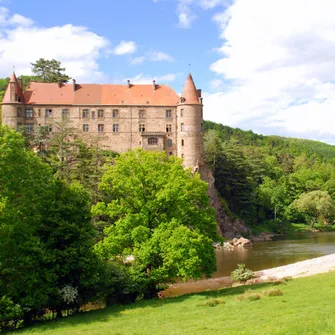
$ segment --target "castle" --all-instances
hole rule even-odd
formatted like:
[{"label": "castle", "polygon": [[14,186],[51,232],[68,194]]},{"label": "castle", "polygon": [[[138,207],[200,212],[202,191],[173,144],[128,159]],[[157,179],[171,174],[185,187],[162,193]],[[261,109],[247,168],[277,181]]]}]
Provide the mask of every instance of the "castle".
[{"label": "castle", "polygon": [[32,82],[28,88],[23,92],[22,87],[22,81],[13,73],[2,103],[2,124],[15,128],[25,126],[28,132],[32,132],[39,126],[45,126],[52,132],[53,121],[68,120],[72,127],[78,130],[84,140],[96,136],[100,137],[99,145],[120,153],[139,147],[149,150],[164,150],[169,155],[173,155],[183,158],[185,167],[197,168],[203,166],[203,134],[202,130],[203,110],[201,90],[197,90],[190,73],[187,77],[181,97],[169,86],[156,84],[154,80],[152,85],[139,85],[131,84],[129,79],[127,85],[97,84],[78,84],[75,80],[70,84]]}]

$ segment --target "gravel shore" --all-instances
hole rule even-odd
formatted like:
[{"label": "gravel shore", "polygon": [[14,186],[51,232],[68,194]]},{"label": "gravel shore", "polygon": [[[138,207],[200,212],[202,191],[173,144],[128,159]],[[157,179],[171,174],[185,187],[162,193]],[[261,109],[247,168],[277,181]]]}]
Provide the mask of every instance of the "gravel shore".
[{"label": "gravel shore", "polygon": [[286,277],[290,277],[295,278],[313,275],[316,274],[324,273],[335,270],[335,254],[328,255],[303,261],[279,267],[266,270],[258,271],[257,273],[261,279],[266,280],[273,278],[277,278],[280,279]]}]

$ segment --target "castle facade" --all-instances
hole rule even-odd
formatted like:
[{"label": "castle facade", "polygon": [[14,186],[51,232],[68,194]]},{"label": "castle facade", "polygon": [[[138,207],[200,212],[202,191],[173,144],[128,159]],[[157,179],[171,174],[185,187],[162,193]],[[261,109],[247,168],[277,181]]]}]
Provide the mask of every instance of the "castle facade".
[{"label": "castle facade", "polygon": [[106,149],[110,149],[120,153],[139,147],[148,150],[157,150],[164,151],[168,154],[183,158],[185,167],[195,168],[203,165],[203,134],[202,130],[203,108],[201,90],[197,90],[190,73],[187,77],[181,97],[169,86],[156,84],[154,80],[152,85],[132,85],[129,80],[126,85],[98,84],[78,84],[74,79],[71,84],[41,83],[32,82],[26,90],[22,92],[22,83],[13,73],[2,103],[2,124],[15,128],[25,126],[28,132],[34,132],[38,127],[43,126],[48,128],[50,132],[55,131],[54,123],[63,120],[67,120],[72,128],[76,129],[82,138],[87,141],[95,137],[99,138],[99,145]]}]

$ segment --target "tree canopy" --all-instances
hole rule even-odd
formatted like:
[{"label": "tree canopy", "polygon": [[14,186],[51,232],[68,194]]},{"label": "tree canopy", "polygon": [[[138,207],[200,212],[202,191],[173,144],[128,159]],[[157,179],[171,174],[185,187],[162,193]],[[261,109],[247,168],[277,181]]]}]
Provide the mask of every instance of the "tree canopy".
[{"label": "tree canopy", "polygon": [[32,71],[35,76],[36,80],[39,81],[48,83],[55,82],[59,82],[64,83],[68,82],[71,78],[65,74],[64,75],[65,68],[61,68],[61,62],[58,61],[54,59],[50,60],[44,59],[45,58],[40,58],[40,59],[35,62],[37,63],[31,63],[32,67]]},{"label": "tree canopy", "polygon": [[105,220],[105,238],[98,244],[98,249],[106,258],[133,255],[135,260],[132,267],[138,276],[143,276],[144,281],[148,288],[147,294],[154,292],[157,284],[166,282],[173,277],[191,278],[199,278],[205,275],[209,277],[215,268],[215,258],[211,239],[216,237],[216,224],[214,211],[209,205],[209,200],[207,196],[207,184],[200,180],[199,174],[193,175],[190,170],[184,170],[180,159],[173,157],[167,157],[165,153],[155,152],[147,152],[140,149],[126,153],[115,159],[115,165],[111,166],[103,176],[100,188],[105,195],[105,199],[93,207],[93,214]]}]

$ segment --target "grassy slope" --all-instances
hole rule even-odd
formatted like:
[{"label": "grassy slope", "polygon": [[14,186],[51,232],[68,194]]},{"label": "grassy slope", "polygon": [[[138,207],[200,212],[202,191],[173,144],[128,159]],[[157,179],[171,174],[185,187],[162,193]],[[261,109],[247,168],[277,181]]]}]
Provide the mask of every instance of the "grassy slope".
[{"label": "grassy slope", "polygon": [[[294,334],[335,334],[334,302],[335,298],[335,272],[332,273],[294,280],[281,285],[267,284],[262,284],[246,287],[239,287],[172,298],[164,300],[142,301],[132,305],[108,308],[104,310],[88,312],[83,314],[57,321],[48,322],[33,328],[24,330],[19,334],[60,334],[64,335],[89,334],[151,334],[170,334],[246,334],[250,335],[275,334],[289,335]],[[254,292],[261,293],[272,288],[279,289],[283,292],[283,296],[263,296],[260,300],[254,301],[245,300],[241,301],[236,298],[247,290]],[[212,297],[222,299],[225,303],[212,307],[200,305]]]}]

